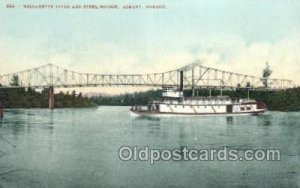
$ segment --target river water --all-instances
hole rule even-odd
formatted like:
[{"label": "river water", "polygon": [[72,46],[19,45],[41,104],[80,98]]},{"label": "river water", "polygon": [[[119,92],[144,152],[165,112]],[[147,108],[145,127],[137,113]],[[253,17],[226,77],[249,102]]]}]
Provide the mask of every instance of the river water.
[{"label": "river water", "polygon": [[[0,122],[0,187],[28,187],[32,188],[51,187],[128,187],[132,188],[149,187],[300,187],[300,113],[270,112],[264,115],[258,116],[212,117],[189,117],[139,118],[130,116],[129,107],[102,107],[87,109],[56,109],[52,111],[45,109],[28,109],[6,110],[3,118]],[[120,160],[118,153],[121,146],[135,146],[142,148],[147,147],[161,149],[179,149],[184,147],[202,149],[222,148],[223,147],[234,148],[242,151],[246,149],[279,149],[281,153],[281,161],[196,161],[156,161],[153,166],[147,161],[124,161]]]}]

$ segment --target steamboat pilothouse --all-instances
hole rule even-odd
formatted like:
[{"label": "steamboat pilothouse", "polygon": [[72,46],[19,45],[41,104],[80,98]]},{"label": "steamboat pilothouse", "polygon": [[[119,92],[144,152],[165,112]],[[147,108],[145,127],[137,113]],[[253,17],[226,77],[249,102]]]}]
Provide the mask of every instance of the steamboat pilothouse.
[{"label": "steamboat pilothouse", "polygon": [[234,100],[227,96],[191,97],[183,97],[183,80],[181,74],[180,85],[178,89],[171,87],[167,87],[163,88],[162,96],[161,100],[149,102],[147,109],[140,106],[134,106],[129,110],[136,115],[145,116],[184,115],[188,116],[189,115],[197,116],[202,115],[256,115],[262,113],[264,113],[267,109],[266,105],[262,102],[258,102],[254,100],[249,99],[238,99]]}]

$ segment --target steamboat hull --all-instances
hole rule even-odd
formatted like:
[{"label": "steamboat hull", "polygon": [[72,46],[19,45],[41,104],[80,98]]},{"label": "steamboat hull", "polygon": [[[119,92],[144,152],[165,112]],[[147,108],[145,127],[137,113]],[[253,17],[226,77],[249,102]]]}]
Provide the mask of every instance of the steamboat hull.
[{"label": "steamboat hull", "polygon": [[155,116],[159,117],[178,116],[236,116],[253,115],[257,115],[262,114],[268,109],[260,109],[253,111],[242,112],[224,113],[182,113],[166,112],[162,112],[143,110],[134,110],[130,109],[131,113],[134,116]]}]

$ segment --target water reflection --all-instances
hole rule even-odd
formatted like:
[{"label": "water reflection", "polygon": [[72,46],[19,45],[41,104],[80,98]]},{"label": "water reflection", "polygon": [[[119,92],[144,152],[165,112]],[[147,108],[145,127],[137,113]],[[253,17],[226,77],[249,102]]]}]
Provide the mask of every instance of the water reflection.
[{"label": "water reflection", "polygon": [[146,124],[148,131],[148,135],[158,137],[165,136],[165,133],[163,129],[161,129],[161,120],[157,118],[153,119],[151,119],[147,118],[147,124]]},{"label": "water reflection", "polygon": [[261,125],[267,126],[271,126],[272,124],[272,116],[270,115],[262,115],[264,116],[259,116],[263,118],[263,124]]},{"label": "water reflection", "polygon": [[259,122],[257,125],[266,126],[271,126],[272,124],[272,122],[273,116],[269,114],[263,114],[265,115],[255,116],[258,118]]},{"label": "water reflection", "polygon": [[55,124],[54,120],[55,112],[53,111],[49,111],[45,109],[10,109],[11,110],[7,110],[4,118],[0,120],[0,128],[3,129],[7,130],[12,131],[12,134],[16,136],[22,132],[26,131],[28,134],[33,129],[41,128],[42,129],[47,129],[52,133],[53,133],[54,125]]},{"label": "water reflection", "polygon": [[53,110],[50,110],[49,123],[49,125],[47,126],[49,130],[49,133],[52,134],[53,134],[54,126],[54,114]]},{"label": "water reflection", "polygon": [[136,116],[138,117],[133,117],[138,120],[144,120],[155,121],[159,121],[162,119],[160,117],[148,116]]},{"label": "water reflection", "polygon": [[4,118],[0,118],[0,128],[2,128],[4,120]]},{"label": "water reflection", "polygon": [[[50,110],[49,120],[47,121],[49,121],[49,125],[47,125],[47,127],[49,131],[49,135],[51,136],[53,135],[54,125],[54,119],[53,121],[54,117],[54,111],[52,110]],[[52,136],[51,138],[49,139],[48,140],[48,150],[51,151],[54,149]]]},{"label": "water reflection", "polygon": [[180,139],[184,139],[185,135],[183,127],[181,126],[179,130],[179,137]]},{"label": "water reflection", "polygon": [[227,125],[233,125],[233,117],[231,116],[227,117],[226,116],[226,121]]}]

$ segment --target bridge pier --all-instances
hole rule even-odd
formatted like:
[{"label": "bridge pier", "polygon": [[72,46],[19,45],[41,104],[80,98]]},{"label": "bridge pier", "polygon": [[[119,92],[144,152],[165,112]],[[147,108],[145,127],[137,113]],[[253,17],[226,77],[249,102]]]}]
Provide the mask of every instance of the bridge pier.
[{"label": "bridge pier", "polygon": [[50,86],[49,88],[48,95],[48,99],[49,109],[53,110],[54,108],[54,90],[53,86]]}]

